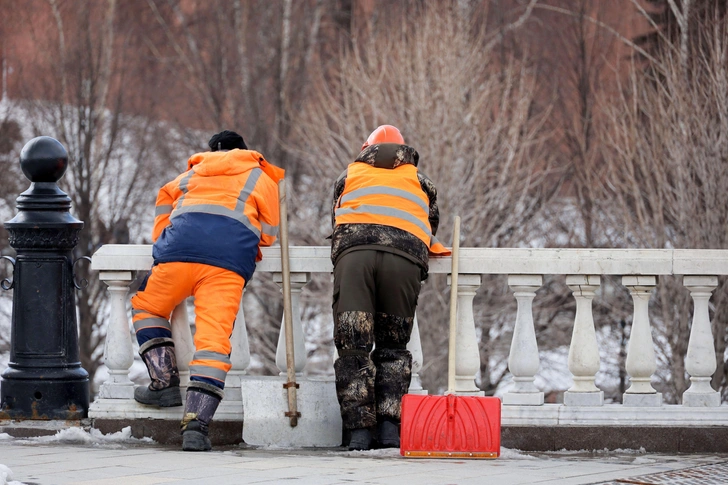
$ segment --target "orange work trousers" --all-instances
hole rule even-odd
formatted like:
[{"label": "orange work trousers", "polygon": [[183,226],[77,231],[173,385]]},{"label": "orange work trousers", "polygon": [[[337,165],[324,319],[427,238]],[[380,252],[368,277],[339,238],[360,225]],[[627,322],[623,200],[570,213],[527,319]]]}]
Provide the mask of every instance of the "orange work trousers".
[{"label": "orange work trousers", "polygon": [[194,296],[196,329],[194,337],[194,342],[196,350],[190,366],[190,379],[206,381],[219,387],[224,387],[225,376],[231,367],[230,358],[231,348],[230,339],[242,296],[245,281],[243,277],[232,271],[218,267],[199,263],[181,262],[170,262],[154,266],[144,286],[131,300],[133,311],[133,322],[137,333],[153,327],[170,329],[169,320],[173,309],[189,296]]}]

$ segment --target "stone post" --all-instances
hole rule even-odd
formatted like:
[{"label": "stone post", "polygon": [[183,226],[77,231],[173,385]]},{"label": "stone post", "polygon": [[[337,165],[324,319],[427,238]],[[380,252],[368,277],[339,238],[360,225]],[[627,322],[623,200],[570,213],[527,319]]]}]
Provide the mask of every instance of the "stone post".
[{"label": "stone post", "polygon": [[134,386],[129,377],[129,370],[133,363],[133,350],[130,332],[130,323],[127,313],[126,304],[128,297],[129,286],[132,281],[132,271],[104,271],[99,273],[99,279],[107,285],[110,299],[110,319],[105,340],[104,353],[104,363],[107,367],[109,375],[108,379],[100,386],[99,397],[103,399],[133,399]]},{"label": "stone post", "polygon": [[600,366],[600,358],[592,311],[592,301],[600,283],[600,275],[567,275],[566,284],[572,291],[576,301],[576,312],[571,343],[568,356],[568,367],[573,376],[574,384],[564,395],[564,404],[578,406],[603,406],[603,392],[595,386],[595,378]]},{"label": "stone post", "polygon": [[243,298],[241,298],[240,305],[231,339],[231,345],[232,349],[230,358],[232,366],[226,377],[225,393],[226,399],[240,401],[242,404],[241,385],[241,378],[246,374],[246,370],[250,363],[250,351],[246,325],[243,307]]},{"label": "stone post", "polygon": [[18,213],[12,220],[5,223],[11,245],[17,252],[13,275],[13,308],[11,324],[11,346],[8,367],[3,373],[0,385],[0,418],[49,420],[54,419],[76,420],[87,416],[89,405],[89,375],[80,363],[76,314],[73,251],[84,223],[70,215],[71,199],[56,185],[67,169],[68,157],[66,149],[55,139],[43,136],[32,139],[24,146],[20,155],[20,166],[32,185],[17,198]]},{"label": "stone post", "polygon": [[[473,301],[477,290],[481,284],[481,276],[472,274],[459,274],[457,293],[457,330],[456,345],[455,394],[466,395],[483,396],[484,392],[475,385],[475,378],[480,369],[480,356],[476,334],[473,310]],[[448,284],[451,285],[451,277],[448,275]]]},{"label": "stone post", "polygon": [[[307,355],[301,318],[300,301],[300,297],[303,287],[311,280],[311,273],[291,273],[291,302],[293,322],[293,330],[295,369],[297,375],[302,373],[307,362]],[[286,345],[284,324],[282,320],[276,354],[276,365],[280,371],[280,375],[286,375],[287,371],[286,362]],[[273,278],[277,284],[282,285],[282,273],[274,273]]]},{"label": "stone post", "polygon": [[709,300],[712,292],[718,285],[718,276],[683,276],[683,284],[690,292],[694,303],[693,318],[685,363],[686,370],[690,375],[691,385],[683,395],[683,406],[696,407],[718,407],[721,401],[720,394],[711,387],[711,378],[717,367],[714,343],[709,315]]},{"label": "stone post", "polygon": [[541,275],[508,275],[508,283],[513,291],[518,304],[516,319],[508,361],[508,367],[513,376],[514,388],[503,396],[503,404],[524,405],[542,405],[544,401],[544,393],[534,385],[535,376],[538,371],[540,363],[533,318],[532,303],[537,291],[543,284],[543,279]]},{"label": "stone post", "polygon": [[415,313],[413,327],[410,339],[407,345],[407,350],[409,350],[412,355],[412,360],[411,379],[408,394],[428,395],[428,391],[422,388],[419,372],[421,370],[423,363],[423,356],[420,333],[416,314]]},{"label": "stone post", "polygon": [[651,378],[657,368],[648,310],[648,306],[651,293],[656,285],[657,280],[655,276],[622,276],[622,284],[630,290],[634,304],[634,312],[627,353],[626,364],[626,371],[630,377],[631,385],[623,395],[623,405],[628,406],[662,406],[662,395],[651,386]]},{"label": "stone post", "polygon": [[170,321],[172,336],[175,346],[175,353],[177,365],[179,373],[182,397],[184,398],[187,386],[189,385],[190,372],[189,371],[189,364],[193,358],[195,350],[187,309],[187,299],[185,299],[173,310]]}]

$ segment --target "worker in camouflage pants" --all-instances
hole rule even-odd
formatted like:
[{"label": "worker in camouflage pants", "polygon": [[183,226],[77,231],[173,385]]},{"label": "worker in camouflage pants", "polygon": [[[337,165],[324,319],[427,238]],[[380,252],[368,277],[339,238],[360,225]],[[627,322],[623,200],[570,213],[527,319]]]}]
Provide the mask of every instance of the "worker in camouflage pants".
[{"label": "worker in camouflage pants", "polygon": [[358,157],[339,178],[335,184],[332,214],[332,260],[334,264],[334,338],[339,357],[334,364],[337,391],[344,427],[351,431],[350,449],[370,449],[375,441],[382,447],[399,447],[399,428],[402,398],[410,385],[412,357],[406,346],[410,338],[421,283],[427,276],[429,254],[446,255],[451,253],[434,238],[439,220],[435,187],[429,179],[417,171],[418,153],[406,144],[400,132],[394,126],[382,125],[371,134]]}]

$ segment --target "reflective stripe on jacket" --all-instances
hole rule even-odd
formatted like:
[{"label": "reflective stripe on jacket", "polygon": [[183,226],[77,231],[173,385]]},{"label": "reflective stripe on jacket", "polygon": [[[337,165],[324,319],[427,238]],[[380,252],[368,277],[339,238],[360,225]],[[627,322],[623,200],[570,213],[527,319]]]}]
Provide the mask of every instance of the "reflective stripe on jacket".
[{"label": "reflective stripe on jacket", "polygon": [[338,201],[335,211],[335,220],[336,226],[344,224],[375,224],[393,227],[403,230],[417,237],[430,249],[430,253],[438,255],[446,255],[451,253],[433,236],[429,220],[429,199],[422,189],[417,174],[417,167],[408,163],[392,169],[377,168],[362,162],[354,162],[348,166],[344,190]]},{"label": "reflective stripe on jacket", "polygon": [[268,164],[258,151],[237,150],[199,153],[190,158],[189,165],[190,169],[160,189],[157,200],[153,233],[153,254],[155,263],[170,262],[194,262],[225,268],[240,274],[246,281],[250,280],[255,268],[255,261],[261,258],[259,246],[272,246],[278,233],[279,215],[277,181],[267,174],[282,176],[282,171]]}]

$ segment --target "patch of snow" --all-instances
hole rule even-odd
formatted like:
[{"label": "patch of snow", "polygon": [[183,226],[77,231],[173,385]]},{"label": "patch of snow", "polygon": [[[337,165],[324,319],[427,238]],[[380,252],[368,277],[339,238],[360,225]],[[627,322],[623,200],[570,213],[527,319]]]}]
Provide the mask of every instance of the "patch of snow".
[{"label": "patch of snow", "polygon": [[22,482],[12,480],[13,474],[9,467],[5,466],[7,465],[0,464],[0,485],[26,485]]},{"label": "patch of snow", "polygon": [[12,439],[12,436],[6,433],[0,433],[0,440],[5,440]]},{"label": "patch of snow", "polygon": [[537,460],[540,458],[526,454],[520,450],[501,447],[500,459],[528,460]]},{"label": "patch of snow", "polygon": [[601,449],[596,449],[588,450],[584,449],[580,450],[570,450],[562,449],[558,451],[549,453],[551,454],[568,455],[584,454],[587,453],[602,455],[617,454],[644,454],[647,452],[643,446],[638,449],[624,449],[620,448],[611,450],[607,448]]},{"label": "patch of snow", "polygon": [[32,438],[32,441],[44,443],[54,442],[84,444],[97,444],[120,443],[128,444],[131,443],[155,443],[152,439],[147,437],[140,439],[132,437],[131,432],[131,426],[123,428],[121,431],[105,435],[96,429],[92,429],[88,432],[79,427],[73,427],[62,430],[51,436],[47,436]]},{"label": "patch of snow", "polygon": [[9,479],[12,479],[12,471],[5,465],[0,464],[0,485],[2,485],[6,484]]},{"label": "patch of snow", "polygon": [[334,452],[330,453],[335,454],[338,456],[343,456],[363,458],[402,458],[402,457],[398,448],[389,448],[387,449],[381,449],[356,451]]},{"label": "patch of snow", "polygon": [[640,449],[617,449],[609,451],[609,450],[605,448],[602,452],[611,453],[634,454],[645,454],[647,450],[643,447],[638,448]]},{"label": "patch of snow", "polygon": [[289,451],[296,450],[299,448],[287,446],[273,445],[267,445],[265,446],[261,446],[255,447],[256,450],[271,451]]}]

